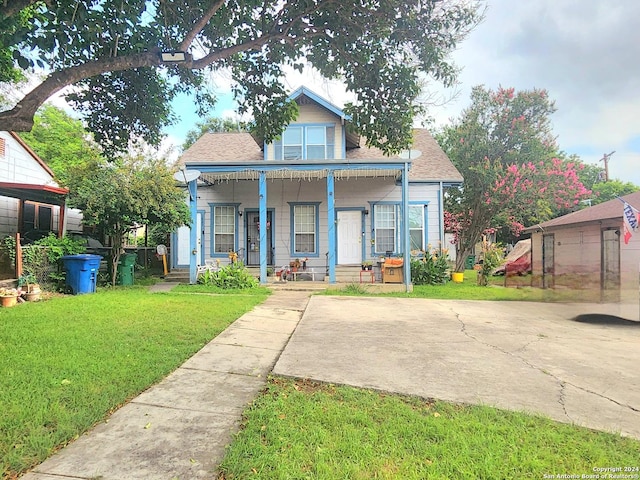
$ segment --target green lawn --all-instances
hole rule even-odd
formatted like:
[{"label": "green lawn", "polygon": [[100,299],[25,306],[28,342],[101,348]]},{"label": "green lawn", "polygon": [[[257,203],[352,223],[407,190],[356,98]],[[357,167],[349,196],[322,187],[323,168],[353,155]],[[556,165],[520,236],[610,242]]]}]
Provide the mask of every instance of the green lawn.
[{"label": "green lawn", "polygon": [[144,286],[99,290],[97,294],[61,297],[39,303],[27,303],[11,308],[0,309],[0,468],[4,478],[10,478],[42,461],[60,446],[68,442],[101,420],[112,411],[171,372],[241,315],[266,298],[267,289],[258,289],[248,296],[235,293],[220,295],[150,294]]},{"label": "green lawn", "polygon": [[[356,389],[276,378],[245,413],[244,426],[225,456],[219,479],[253,478],[266,479],[305,478],[317,479],[540,478],[544,475],[591,474],[596,466],[638,466],[640,442],[538,418],[484,407],[466,407]],[[38,463],[137,394],[162,379],[237,318],[269,295],[264,287],[242,292],[226,292],[203,286],[180,286],[168,294],[149,294],[145,287],[139,286],[100,290],[97,294],[64,297],[0,310],[0,468],[4,478],[11,479]],[[469,277],[464,283],[432,287],[417,287],[412,295],[436,298],[492,298],[488,292],[505,290],[498,287],[477,287]],[[532,300],[521,295],[528,289],[508,289],[505,299]]]},{"label": "green lawn", "polygon": [[[415,285],[411,293],[396,292],[390,293],[375,293],[376,296],[411,297],[420,298],[478,300],[509,301],[562,302],[598,301],[600,292],[591,290],[553,289],[545,289],[527,286],[531,283],[528,277],[518,277],[509,280],[512,285],[517,282],[522,286],[504,287],[504,276],[491,277],[489,286],[477,286],[477,272],[473,270],[467,270],[464,274],[464,280],[461,284],[450,281],[442,285]],[[328,295],[371,295],[372,290],[368,289],[366,284],[352,284],[340,289],[330,288],[321,293]]]},{"label": "green lawn", "polygon": [[[640,467],[640,441],[554,422],[544,418],[477,406],[465,406],[388,394],[342,386],[327,385],[275,377],[271,378],[265,393],[245,412],[242,428],[231,445],[221,466],[219,479],[319,479],[323,480],[364,479],[515,479],[534,478],[577,478],[594,473],[594,467]],[[575,477],[561,477],[557,475],[579,475]]]}]

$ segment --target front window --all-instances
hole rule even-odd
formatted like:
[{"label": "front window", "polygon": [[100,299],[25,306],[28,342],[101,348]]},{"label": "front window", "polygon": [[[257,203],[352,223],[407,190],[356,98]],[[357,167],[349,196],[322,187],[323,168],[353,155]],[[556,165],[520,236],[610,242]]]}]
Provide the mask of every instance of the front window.
[{"label": "front window", "polygon": [[410,249],[422,251],[424,250],[424,241],[425,237],[424,230],[424,205],[414,205],[409,207],[409,225],[410,245]]},{"label": "front window", "polygon": [[51,206],[25,201],[22,215],[23,233],[27,233],[35,231],[39,231],[42,235],[46,235],[46,233],[52,231],[53,221],[53,210]]},{"label": "front window", "polygon": [[375,250],[380,253],[389,251],[392,252],[396,252],[396,230],[397,226],[396,217],[396,205],[392,204],[387,205],[374,205],[375,237]]},{"label": "front window", "polygon": [[335,147],[335,127],[332,125],[314,125],[312,126],[289,126],[284,132],[281,139],[274,141],[274,156],[276,160],[283,160],[287,161],[298,160],[314,160],[333,159]]},{"label": "front window", "polygon": [[293,205],[293,237],[294,245],[293,252],[296,254],[315,254],[317,251],[316,245],[317,237],[317,205]]},{"label": "front window", "polygon": [[236,206],[213,206],[213,247],[215,253],[226,253],[235,250],[236,222]]}]

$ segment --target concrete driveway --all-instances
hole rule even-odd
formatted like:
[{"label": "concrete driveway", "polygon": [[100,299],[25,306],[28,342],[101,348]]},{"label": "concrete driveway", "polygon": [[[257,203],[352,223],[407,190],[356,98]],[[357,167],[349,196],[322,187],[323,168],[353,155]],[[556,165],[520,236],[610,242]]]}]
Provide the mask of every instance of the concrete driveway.
[{"label": "concrete driveway", "polygon": [[603,313],[637,319],[637,307],[623,311],[617,306],[594,304],[547,304],[520,302],[448,301],[444,300],[313,296],[301,321],[274,368],[276,374],[473,404],[482,404],[541,414],[557,420],[640,438],[640,322],[618,325],[573,321],[578,314]]}]

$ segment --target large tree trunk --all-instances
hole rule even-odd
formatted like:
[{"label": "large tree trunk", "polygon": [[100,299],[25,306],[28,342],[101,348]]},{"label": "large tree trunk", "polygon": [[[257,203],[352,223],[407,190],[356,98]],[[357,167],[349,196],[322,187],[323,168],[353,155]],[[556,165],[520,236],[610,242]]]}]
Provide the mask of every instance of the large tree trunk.
[{"label": "large tree trunk", "polygon": [[459,244],[456,248],[456,257],[455,272],[464,272],[465,268],[466,260],[467,257],[472,254],[473,250],[472,248],[466,247]]}]

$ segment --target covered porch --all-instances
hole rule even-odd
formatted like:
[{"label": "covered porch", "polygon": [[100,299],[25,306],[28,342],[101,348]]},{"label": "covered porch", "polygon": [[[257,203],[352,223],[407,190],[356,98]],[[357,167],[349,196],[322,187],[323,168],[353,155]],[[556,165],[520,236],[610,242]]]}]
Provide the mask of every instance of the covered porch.
[{"label": "covered porch", "polygon": [[[259,268],[259,277],[262,284],[267,284],[267,269],[274,264],[271,236],[276,228],[279,239],[291,234],[288,223],[293,221],[287,216],[279,217],[277,224],[273,224],[274,212],[278,207],[297,208],[301,196],[291,192],[297,188],[299,192],[304,182],[313,182],[312,188],[316,195],[313,202],[306,198],[305,205],[317,205],[316,214],[321,215],[322,229],[316,228],[315,235],[322,239],[322,253],[315,247],[315,262],[325,264],[325,255],[329,283],[336,283],[336,270],[340,247],[338,243],[338,218],[350,216],[356,220],[362,217],[362,252],[365,253],[365,219],[369,213],[369,204],[360,199],[350,203],[345,201],[354,185],[366,190],[368,185],[386,185],[387,190],[396,192],[399,209],[396,255],[404,258],[404,276],[406,289],[410,286],[408,213],[409,195],[408,174],[411,162],[403,159],[386,159],[382,160],[340,160],[283,162],[261,161],[218,164],[202,162],[185,164],[188,191],[192,222],[189,231],[189,255],[188,264],[191,282],[195,283],[197,279],[197,269],[202,260],[200,234],[203,230],[202,214],[208,208],[213,208],[204,193],[212,189],[219,192],[216,203],[223,198],[227,205],[231,205],[245,227],[245,235],[251,234],[251,264]],[[242,190],[244,196],[225,194],[225,189],[235,189]],[[248,252],[243,252],[242,261],[249,257]],[[341,203],[336,201],[336,196],[339,191]],[[283,263],[281,254],[278,263]],[[253,225],[259,226],[250,231]]]}]

